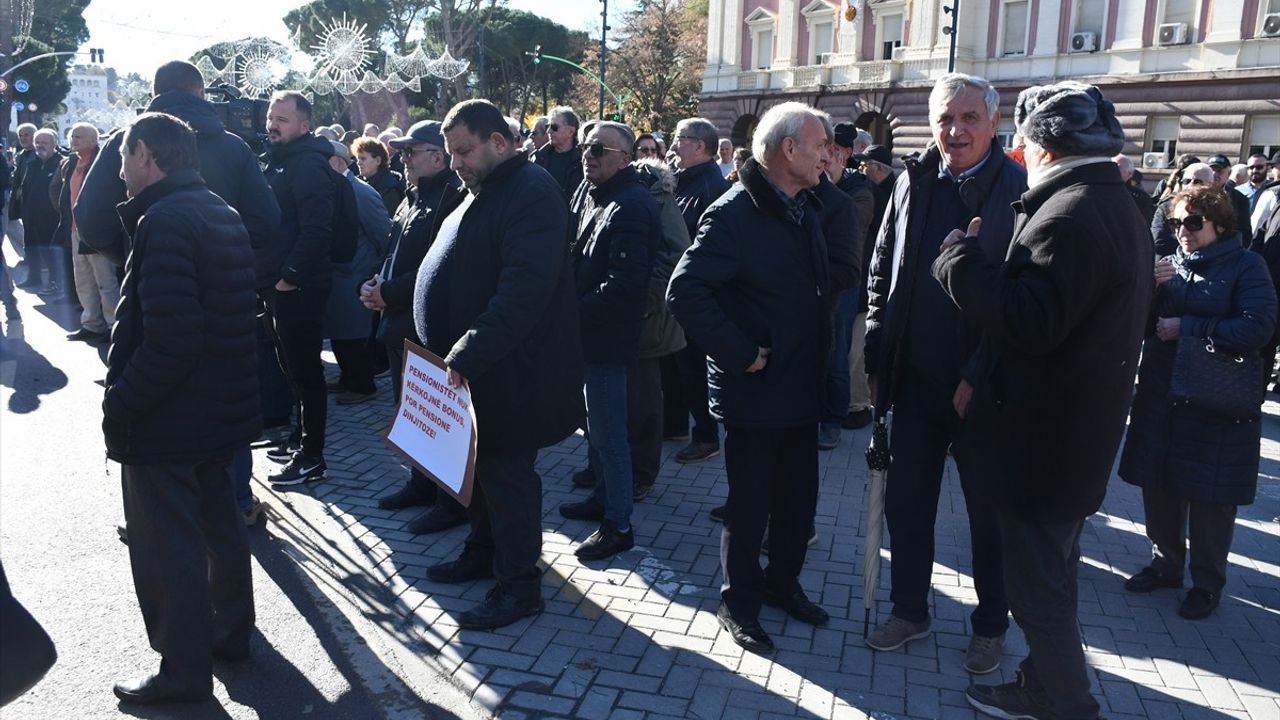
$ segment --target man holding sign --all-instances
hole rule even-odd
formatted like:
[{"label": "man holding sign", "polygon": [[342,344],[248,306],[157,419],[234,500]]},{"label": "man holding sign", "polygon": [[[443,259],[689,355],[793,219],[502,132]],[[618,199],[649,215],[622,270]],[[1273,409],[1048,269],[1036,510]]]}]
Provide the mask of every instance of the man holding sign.
[{"label": "man holding sign", "polygon": [[568,207],[558,184],[545,170],[527,162],[499,109],[485,100],[470,100],[456,105],[443,120],[444,140],[454,168],[469,192],[460,205],[446,217],[419,270],[414,297],[414,318],[418,334],[429,351],[445,359],[449,386],[469,389],[479,435],[469,516],[472,528],[460,558],[428,569],[429,580],[456,584],[494,576],[498,582],[482,602],[456,618],[462,628],[485,629],[501,627],[542,610],[538,562],[541,546],[541,479],[533,469],[538,449],[559,442],[581,424],[583,368],[577,309],[567,243]]}]

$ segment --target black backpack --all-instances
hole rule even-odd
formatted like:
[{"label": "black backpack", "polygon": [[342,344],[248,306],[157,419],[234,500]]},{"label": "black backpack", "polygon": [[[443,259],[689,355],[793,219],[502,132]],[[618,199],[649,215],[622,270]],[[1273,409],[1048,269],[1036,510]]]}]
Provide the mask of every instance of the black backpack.
[{"label": "black backpack", "polygon": [[355,257],[361,228],[356,197],[351,182],[345,177],[330,168],[331,178],[335,183],[334,214],[332,226],[333,232],[330,250],[330,259],[332,263],[341,264],[349,262]]}]

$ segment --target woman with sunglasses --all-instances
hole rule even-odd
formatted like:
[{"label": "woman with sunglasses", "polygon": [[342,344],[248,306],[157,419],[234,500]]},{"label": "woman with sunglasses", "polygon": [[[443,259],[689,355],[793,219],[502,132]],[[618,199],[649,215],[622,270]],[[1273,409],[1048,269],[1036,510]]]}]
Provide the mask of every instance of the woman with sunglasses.
[{"label": "woman with sunglasses", "polygon": [[1180,191],[1197,186],[1213,187],[1213,170],[1207,163],[1192,163],[1170,177],[1171,191],[1158,204],[1152,218],[1151,227],[1157,257],[1170,256],[1174,254],[1178,245],[1175,235],[1168,222],[1173,210],[1173,200]]},{"label": "woman with sunglasses", "polygon": [[1276,322],[1277,300],[1264,259],[1243,246],[1231,200],[1222,191],[1204,183],[1184,188],[1172,200],[1168,224],[1177,239],[1177,252],[1156,262],[1154,273],[1157,289],[1153,305],[1154,326],[1144,345],[1127,437],[1119,471],[1120,478],[1142,488],[1147,535],[1154,545],[1151,563],[1125,582],[1126,590],[1145,594],[1158,588],[1182,588],[1189,541],[1192,588],[1184,597],[1178,614],[1190,620],[1206,618],[1218,605],[1224,586],[1237,506],[1252,504],[1256,491],[1261,435],[1261,411],[1249,418],[1227,418],[1170,397],[1171,378],[1180,336],[1208,337],[1220,351],[1245,356],[1256,354],[1270,339]]}]

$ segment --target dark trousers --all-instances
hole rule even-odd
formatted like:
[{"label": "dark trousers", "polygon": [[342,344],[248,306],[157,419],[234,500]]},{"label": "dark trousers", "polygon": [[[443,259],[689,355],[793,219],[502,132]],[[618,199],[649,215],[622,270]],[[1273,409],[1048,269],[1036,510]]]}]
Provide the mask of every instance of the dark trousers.
[{"label": "dark trousers", "polygon": [[257,341],[259,388],[261,410],[265,428],[289,425],[295,401],[289,383],[282,370],[277,353],[274,325],[265,304],[260,299],[258,312]]},{"label": "dark trousers", "polygon": [[681,381],[681,388],[688,411],[693,419],[692,440],[696,442],[719,444],[719,438],[717,426],[708,409],[708,397],[706,353],[689,339],[687,346],[676,355]]},{"label": "dark trousers", "polygon": [[853,325],[857,315],[858,293],[855,288],[840,292],[835,309],[831,312],[832,330],[832,346],[828,356],[825,383],[824,408],[823,423],[839,423],[849,414],[850,388],[851,382],[849,360],[849,352],[852,339]]},{"label": "dark trousers", "polygon": [[371,393],[377,390],[374,382],[373,361],[372,356],[367,347],[367,338],[357,338],[355,339],[331,339],[330,344],[341,372],[339,382],[345,390],[358,393]]},{"label": "dark trousers", "polygon": [[1023,631],[1030,650],[1020,667],[1032,692],[1044,694],[1055,717],[1066,719],[1097,719],[1100,707],[1090,693],[1090,685],[1078,622],[1078,588],[1079,540],[1084,523],[1083,519],[1059,524],[1044,524],[1027,521],[1006,513],[998,513],[1002,537],[1005,585],[1014,618]]},{"label": "dark trousers", "polygon": [[505,591],[522,601],[533,601],[540,597],[540,572],[537,566],[541,551],[542,481],[534,468],[537,452],[532,449],[502,455],[478,453],[471,504],[468,509],[471,530],[466,540],[466,551],[481,560],[491,559],[495,577]]},{"label": "dark trousers", "polygon": [[1193,586],[1218,595],[1225,585],[1228,556],[1233,537],[1237,506],[1205,502],[1189,501],[1155,488],[1143,487],[1143,501],[1147,535],[1153,544],[1152,567],[1163,575],[1180,578],[1187,563],[1188,541],[1190,545],[1190,572]]},{"label": "dark trousers", "polygon": [[[441,491],[436,484],[415,468],[410,467],[410,475],[406,484],[414,487],[427,497],[432,498],[434,504],[441,510],[447,510],[457,516],[461,516],[467,513],[467,509],[447,492]],[[402,390],[404,354],[403,339],[399,342],[385,345],[386,352],[391,370],[395,395],[392,411],[398,409]]]},{"label": "dark trousers", "polygon": [[638,359],[627,367],[628,442],[630,446],[633,480],[636,485],[652,485],[655,481],[660,466],[663,428],[663,403],[664,395],[659,358]]},{"label": "dark trousers", "polygon": [[963,424],[953,408],[951,394],[938,391],[924,379],[908,370],[902,379],[895,406],[891,434],[892,459],[886,482],[886,516],[892,554],[891,569],[891,595],[894,616],[920,623],[930,618],[928,602],[934,557],[936,517],[947,450],[950,446],[957,467],[968,513],[975,587],[979,603],[971,615],[972,632],[989,638],[1002,635],[1008,628],[1008,607],[1003,584],[999,525],[990,495],[983,491],[972,469],[972,454],[964,439]]},{"label": "dark trousers", "polygon": [[[798,578],[805,561],[809,531],[815,515],[818,489],[817,424],[805,424],[783,429],[748,429],[726,426],[725,463],[729,491],[726,516],[721,543],[721,559],[724,576],[721,597],[733,617],[741,622],[757,619],[765,590],[788,595],[800,588]],[[760,563],[760,549],[767,525],[769,531],[770,547],[768,566],[762,570]]]},{"label": "dark trousers", "polygon": [[327,415],[327,394],[321,354],[323,346],[323,319],[329,291],[327,287],[313,288],[300,287],[288,292],[271,291],[267,301],[272,316],[277,342],[277,354],[292,391],[298,403],[301,432],[301,452],[309,458],[322,458],[324,449]]},{"label": "dark trousers", "polygon": [[661,357],[658,361],[660,370],[663,399],[663,409],[661,433],[665,437],[676,437],[688,434],[688,409],[683,398],[683,384],[677,359],[679,352]]},{"label": "dark trousers", "polygon": [[212,688],[212,651],[235,654],[247,653],[254,620],[252,578],[247,531],[236,503],[229,459],[192,465],[122,465],[122,482],[125,517],[129,531],[128,548],[136,592],[151,646],[162,656],[161,672],[174,679],[180,686],[193,689]]}]

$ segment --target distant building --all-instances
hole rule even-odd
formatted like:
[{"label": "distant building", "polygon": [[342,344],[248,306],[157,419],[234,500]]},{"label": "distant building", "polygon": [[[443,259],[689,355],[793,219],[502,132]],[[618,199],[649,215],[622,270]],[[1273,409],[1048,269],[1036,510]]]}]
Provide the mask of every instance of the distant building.
[{"label": "distant building", "polygon": [[[1128,139],[1125,150],[1153,181],[1178,153],[1227,154],[1234,161],[1257,151],[1268,155],[1280,149],[1280,0],[961,0],[955,69],[989,78],[1001,93],[1000,138],[1007,148],[1013,137],[1012,106],[1018,92],[1028,86],[1070,79],[1095,84],[1114,102]],[[934,80],[947,71],[951,0],[710,0],[707,61],[699,110],[738,145],[744,145],[767,107],[788,100],[805,101],[868,130],[877,143],[889,145],[897,155],[923,150],[929,141],[927,97]],[[856,22],[845,20],[850,3],[856,10]]]},{"label": "distant building", "polygon": [[111,106],[108,94],[108,76],[103,68],[92,66],[77,66],[69,72],[68,77],[71,87],[63,103],[67,111],[54,118],[58,128],[63,135],[77,122],[88,122],[98,125],[100,131],[109,130],[110,126],[103,127],[99,122],[101,117]]}]

